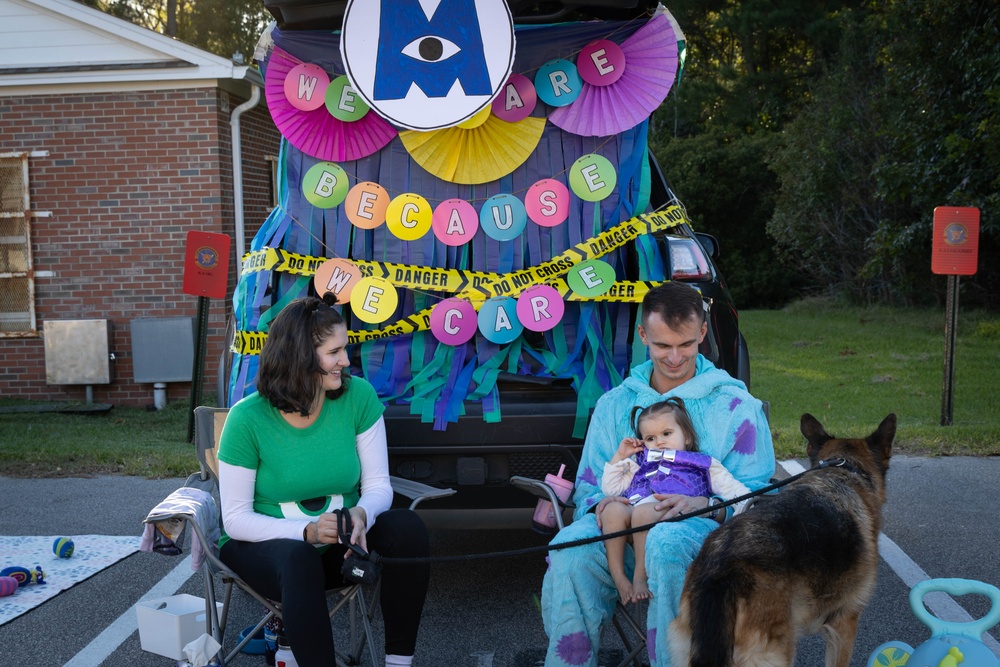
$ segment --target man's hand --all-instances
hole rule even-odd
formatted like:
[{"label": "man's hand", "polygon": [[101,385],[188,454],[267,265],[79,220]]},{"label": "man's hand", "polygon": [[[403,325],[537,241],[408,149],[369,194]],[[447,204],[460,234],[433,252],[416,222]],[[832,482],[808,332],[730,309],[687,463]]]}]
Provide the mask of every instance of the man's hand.
[{"label": "man's hand", "polygon": [[628,504],[628,499],[621,496],[605,496],[598,503],[595,510],[595,514],[598,528],[603,530],[602,519],[602,513],[606,506],[612,503],[617,502]]},{"label": "man's hand", "polygon": [[655,505],[655,511],[665,511],[660,520],[667,519],[682,514],[686,514],[707,507],[708,503],[708,498],[700,496],[693,497],[679,494],[653,494],[658,501]]}]

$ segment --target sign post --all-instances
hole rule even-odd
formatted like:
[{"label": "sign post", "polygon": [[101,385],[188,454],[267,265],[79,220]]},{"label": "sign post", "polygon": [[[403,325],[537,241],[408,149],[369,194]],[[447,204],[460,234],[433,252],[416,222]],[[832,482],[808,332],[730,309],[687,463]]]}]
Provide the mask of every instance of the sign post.
[{"label": "sign post", "polygon": [[943,378],[941,418],[941,426],[951,425],[953,421],[954,375],[955,349],[958,317],[959,275],[973,275],[977,272],[980,213],[979,208],[967,207],[942,207],[934,208],[932,256],[932,273],[947,276],[944,373]]},{"label": "sign post", "polygon": [[183,282],[183,293],[198,296],[198,311],[196,325],[197,337],[193,364],[191,398],[187,432],[188,441],[192,443],[194,434],[194,410],[201,402],[204,371],[204,357],[207,345],[209,298],[226,298],[230,245],[231,241],[229,236],[224,234],[193,231],[189,231],[186,240]]}]

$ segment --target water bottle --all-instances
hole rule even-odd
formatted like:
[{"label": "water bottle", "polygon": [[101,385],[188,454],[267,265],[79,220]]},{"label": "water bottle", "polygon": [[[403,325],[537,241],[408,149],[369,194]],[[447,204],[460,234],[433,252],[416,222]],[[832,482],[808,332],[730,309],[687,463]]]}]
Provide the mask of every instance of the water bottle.
[{"label": "water bottle", "polygon": [[[545,533],[553,533],[558,527],[555,511],[562,511],[561,508],[555,508],[549,500],[539,499],[533,517],[533,526],[537,531]],[[563,502],[567,502],[571,496],[573,489],[573,482],[562,477],[565,469],[565,464],[563,464],[556,475],[547,474],[544,481],[553,489],[557,497]]]},{"label": "water bottle", "polygon": [[282,634],[283,626],[281,619],[274,615],[264,626],[265,656],[265,663],[270,667],[275,667],[275,655],[277,650],[278,640],[278,636]]},{"label": "water bottle", "polygon": [[284,635],[278,635],[278,648],[275,654],[275,663],[276,667],[298,667],[297,663],[293,654]]}]

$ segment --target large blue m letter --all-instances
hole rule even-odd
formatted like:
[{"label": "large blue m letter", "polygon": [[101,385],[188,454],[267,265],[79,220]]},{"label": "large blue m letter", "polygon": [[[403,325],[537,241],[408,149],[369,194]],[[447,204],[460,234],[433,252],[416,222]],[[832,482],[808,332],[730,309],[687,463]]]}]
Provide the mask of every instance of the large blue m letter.
[{"label": "large blue m letter", "polygon": [[414,82],[429,97],[445,97],[457,78],[466,95],[490,95],[492,91],[487,68],[475,0],[442,0],[430,17],[425,13],[420,0],[381,0],[381,16],[373,97],[377,100],[403,99]]}]

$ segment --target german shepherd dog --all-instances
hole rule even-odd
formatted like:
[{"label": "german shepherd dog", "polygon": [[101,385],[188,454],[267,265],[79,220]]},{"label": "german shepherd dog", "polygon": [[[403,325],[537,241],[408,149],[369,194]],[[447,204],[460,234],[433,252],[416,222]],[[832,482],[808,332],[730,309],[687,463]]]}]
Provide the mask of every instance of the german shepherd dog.
[{"label": "german shepherd dog", "polygon": [[885,501],[885,483],[896,426],[896,416],[890,413],[866,439],[845,439],[832,437],[812,415],[802,415],[801,426],[812,470],[711,533],[687,573],[678,615],[669,628],[672,667],[792,667],[799,636],[824,631],[826,642],[825,667],[849,667],[859,619],[875,588],[882,506]]}]

